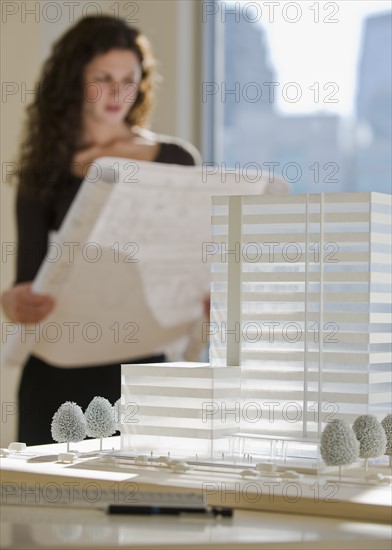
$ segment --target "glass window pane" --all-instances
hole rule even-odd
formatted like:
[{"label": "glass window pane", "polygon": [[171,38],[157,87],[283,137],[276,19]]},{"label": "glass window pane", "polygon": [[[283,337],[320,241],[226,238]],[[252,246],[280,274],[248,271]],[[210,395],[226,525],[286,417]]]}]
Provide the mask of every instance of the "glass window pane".
[{"label": "glass window pane", "polygon": [[222,52],[221,65],[216,72],[216,84],[213,90],[214,100],[221,112],[220,124],[211,131],[216,132],[220,148],[214,160],[242,171],[253,168],[266,174],[282,174],[292,185],[294,193],[353,191],[368,191],[391,192],[391,3],[387,1],[365,1],[351,0],[346,2],[304,1],[299,2],[235,1],[217,2],[214,17],[216,48]]}]

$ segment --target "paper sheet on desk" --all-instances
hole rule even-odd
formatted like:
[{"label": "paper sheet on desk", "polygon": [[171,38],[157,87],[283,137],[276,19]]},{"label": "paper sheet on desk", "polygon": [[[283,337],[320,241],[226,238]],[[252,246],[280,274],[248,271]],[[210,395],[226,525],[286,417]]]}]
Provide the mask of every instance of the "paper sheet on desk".
[{"label": "paper sheet on desk", "polygon": [[[33,287],[35,291],[54,294],[57,301],[56,309],[43,322],[33,326],[15,325],[13,334],[8,333],[3,364],[22,364],[31,352],[54,365],[65,366],[94,365],[131,360],[161,352],[167,346],[190,333],[195,323],[202,315],[204,297],[209,294],[210,266],[202,257],[203,243],[210,242],[211,195],[259,194],[270,190],[267,179],[258,177],[253,184],[235,174],[205,173],[201,167],[187,167],[103,157],[96,162],[84,181],[57,235],[57,247],[52,246],[36,277]],[[271,184],[281,192],[288,192],[280,180],[279,185]],[[27,328],[35,330],[29,334]]]}]

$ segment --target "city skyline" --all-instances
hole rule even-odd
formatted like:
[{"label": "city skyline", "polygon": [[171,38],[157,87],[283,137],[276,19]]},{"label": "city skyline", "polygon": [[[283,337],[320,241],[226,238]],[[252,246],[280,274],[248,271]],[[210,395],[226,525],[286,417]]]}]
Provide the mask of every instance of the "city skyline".
[{"label": "city skyline", "polygon": [[[310,92],[297,103],[288,103],[277,97],[277,109],[286,115],[302,114],[321,111],[351,117],[355,116],[355,99],[358,92],[357,86],[358,82],[357,76],[363,44],[366,20],[374,16],[391,14],[391,3],[387,1],[355,1],[339,3],[339,10],[333,18],[330,11],[330,20],[338,19],[340,23],[322,24],[314,24],[316,14],[312,12],[311,17],[304,12],[300,20],[293,25],[276,15],[272,24],[264,20],[256,21],[255,26],[262,29],[267,46],[267,55],[274,69],[276,80],[283,83],[294,81],[299,83],[303,89]],[[307,88],[315,83],[336,82],[340,89],[336,95],[338,103],[314,103],[314,93]],[[321,10],[319,15],[320,23],[324,14]],[[312,67],[311,76],[308,68]],[[308,48],[311,42],[312,48]],[[259,4],[264,2],[253,2]]]},{"label": "city skyline", "polygon": [[[223,119],[224,123],[222,159],[228,166],[243,165],[253,163],[265,168],[265,164],[276,163],[276,172],[292,183],[294,193],[357,191],[367,191],[390,192],[390,180],[391,172],[390,151],[391,143],[388,105],[392,95],[391,72],[388,66],[388,42],[391,38],[390,24],[391,12],[370,15],[363,20],[360,51],[356,66],[355,87],[352,110],[357,118],[348,119],[340,113],[325,110],[291,113],[283,112],[279,107],[279,96],[284,89],[278,75],[277,69],[271,61],[267,31],[260,25],[254,25],[243,17],[239,21],[228,17],[225,23],[225,68],[221,92],[227,91],[223,101]],[[312,93],[326,94],[321,82],[318,88],[312,87]],[[286,87],[286,95],[296,93],[296,86]],[[332,87],[326,91],[332,96],[338,92]],[[279,81],[281,86],[271,86]],[[273,101],[269,101],[273,92]]]}]

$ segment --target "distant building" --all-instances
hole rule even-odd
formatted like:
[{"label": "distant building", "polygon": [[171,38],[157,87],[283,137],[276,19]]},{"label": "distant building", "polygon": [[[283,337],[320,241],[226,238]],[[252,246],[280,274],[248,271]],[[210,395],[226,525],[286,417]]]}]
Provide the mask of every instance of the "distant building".
[{"label": "distant building", "polygon": [[262,117],[274,110],[274,105],[270,100],[269,87],[265,83],[273,82],[276,78],[268,58],[268,49],[265,42],[265,34],[261,25],[244,20],[242,16],[239,21],[234,17],[227,16],[224,26],[224,80],[221,84],[221,98],[224,105],[224,126],[237,125],[240,119],[247,114],[253,116],[255,122],[262,122]]},{"label": "distant building", "polygon": [[364,27],[361,56],[359,68],[356,107],[357,118],[360,123],[367,123],[370,127],[375,140],[391,140],[391,122],[392,114],[391,110],[392,98],[392,41],[391,37],[392,21],[392,13],[387,13],[367,18],[364,23]]},{"label": "distant building", "polygon": [[392,22],[392,13],[386,13],[381,15],[373,16],[365,20],[361,59],[359,68],[356,113],[359,126],[367,130],[369,137],[368,143],[362,146],[359,144],[353,158],[353,188],[358,191],[369,190],[390,193],[391,189],[392,166],[391,161],[392,85],[392,40],[391,36]]}]

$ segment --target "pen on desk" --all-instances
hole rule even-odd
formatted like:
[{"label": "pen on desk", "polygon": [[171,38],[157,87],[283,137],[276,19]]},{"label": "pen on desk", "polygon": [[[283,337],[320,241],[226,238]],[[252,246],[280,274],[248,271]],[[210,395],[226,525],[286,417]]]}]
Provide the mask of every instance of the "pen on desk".
[{"label": "pen on desk", "polygon": [[213,516],[232,517],[233,513],[233,510],[229,508],[213,507],[188,507],[152,506],[124,505],[114,504],[108,506],[107,511],[108,514],[146,515],[169,515],[192,514],[201,514]]}]

